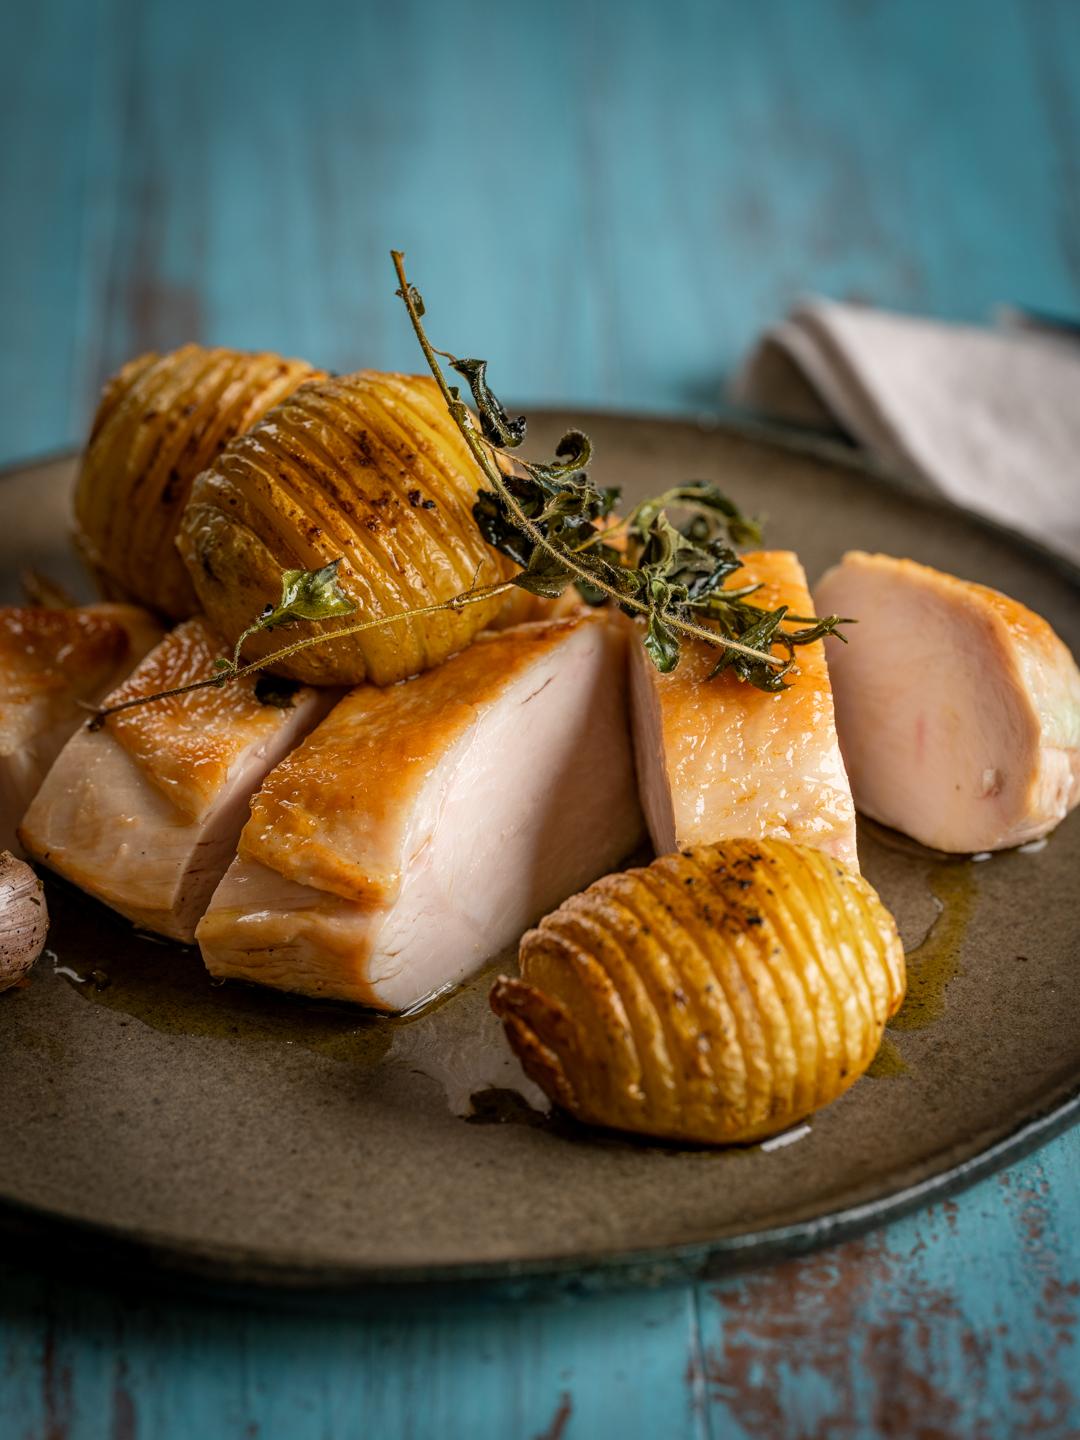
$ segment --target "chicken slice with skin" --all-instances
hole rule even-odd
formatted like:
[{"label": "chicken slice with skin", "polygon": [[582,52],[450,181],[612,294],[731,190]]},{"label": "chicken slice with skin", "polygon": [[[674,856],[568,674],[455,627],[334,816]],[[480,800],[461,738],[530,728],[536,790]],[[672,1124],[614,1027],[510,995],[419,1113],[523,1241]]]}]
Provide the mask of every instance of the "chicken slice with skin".
[{"label": "chicken slice with skin", "polygon": [[604,614],[590,613],[483,635],[464,652],[413,680],[384,690],[364,685],[353,691],[267,781],[254,803],[234,861],[197,932],[204,959],[211,973],[396,1011],[408,1010],[479,968],[567,895],[615,866],[638,846],[643,834],[626,714],[626,632]]},{"label": "chicken slice with skin", "polygon": [[[290,682],[246,679],[137,707],[110,717],[99,732],[83,729],[68,742],[27,813],[19,834],[28,853],[144,928],[189,943],[216,886],[233,857],[251,796],[266,775],[327,711],[341,691],[319,691]],[[224,648],[202,618],[183,622],[150,653],[126,682],[108,697],[112,704],[166,690],[209,675]]]},{"label": "chicken slice with skin", "polygon": [[[857,868],[854,807],[837,739],[828,671],[821,641],[796,649],[797,671],[790,676],[788,689],[774,694],[762,692],[727,671],[710,679],[718,658],[717,650],[693,638],[683,639],[678,667],[667,675],[657,672],[640,643],[632,647],[631,680],[635,752],[643,806],[656,852],[661,855],[687,845],[716,843],[729,838],[778,838],[818,848]],[[772,611],[785,603],[793,615],[810,616],[812,608],[802,565],[791,551],[745,553],[742,568],[727,581],[731,589],[760,583],[751,603]]]},{"label": "chicken slice with skin", "polygon": [[32,607],[0,607],[0,849],[16,847],[15,830],[63,745],[87,717],[86,705],[95,706],[161,638],[161,629],[147,611],[127,604],[99,604],[76,608]]},{"label": "chicken slice with skin", "polygon": [[1001,593],[909,560],[851,551],[814,588],[817,604],[857,617],[846,646],[827,641],[836,700],[839,733],[857,807],[864,813],[933,848],[956,853],[993,851],[1034,840],[1050,832],[1080,800],[1080,672],[1070,652],[1045,620]]}]

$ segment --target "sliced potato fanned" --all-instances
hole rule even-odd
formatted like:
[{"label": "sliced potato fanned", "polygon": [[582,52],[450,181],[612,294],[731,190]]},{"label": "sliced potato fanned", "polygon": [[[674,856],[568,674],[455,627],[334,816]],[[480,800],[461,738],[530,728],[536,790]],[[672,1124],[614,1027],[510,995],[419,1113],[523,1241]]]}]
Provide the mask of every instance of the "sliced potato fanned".
[{"label": "sliced potato fanned", "polygon": [[75,493],[76,540],[110,598],[136,599],[175,619],[184,618],[198,611],[196,595],[175,547],[176,530],[195,476],[211,463],[224,446],[305,381],[322,374],[304,361],[288,360],[271,353],[254,353],[188,344],[168,354],[148,353],[129,362],[107,382],[91,431]]},{"label": "sliced potato fanned", "polygon": [[523,938],[520,955],[522,979],[499,978],[491,1002],[527,1072],[557,1104],[585,1122],[672,1139],[709,1143],[749,1141],[773,1134],[836,1099],[867,1069],[879,1046],[886,1020],[900,1007],[905,989],[904,955],[894,922],[871,886],[854,871],[820,851],[776,840],[731,840],[672,853],[646,867],[608,876],[569,900]]},{"label": "sliced potato fanned", "polygon": [[[340,557],[339,585],[358,607],[352,616],[305,625],[305,635],[326,634],[348,625],[445,602],[467,590],[506,579],[513,567],[483,541],[471,512],[483,477],[431,379],[366,371],[306,386],[231,444],[195,484],[181,529],[179,546],[206,614],[231,643],[280,592],[283,569],[315,570]],[[461,649],[500,612],[504,597],[499,597],[374,629],[304,650],[274,668],[291,678],[317,684],[392,683],[431,668]],[[245,645],[245,658],[265,656],[285,642],[281,632],[262,632]]]}]

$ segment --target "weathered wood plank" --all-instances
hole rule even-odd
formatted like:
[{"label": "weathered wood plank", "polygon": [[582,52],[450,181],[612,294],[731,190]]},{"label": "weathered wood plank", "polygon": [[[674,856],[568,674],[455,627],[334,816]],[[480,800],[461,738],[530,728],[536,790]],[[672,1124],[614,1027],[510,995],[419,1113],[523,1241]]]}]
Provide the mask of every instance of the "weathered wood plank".
[{"label": "weathered wood plank", "polygon": [[704,1425],[684,1376],[689,1296],[676,1291],[521,1306],[475,1303],[466,1296],[443,1307],[352,1317],[203,1305],[189,1301],[120,1302],[83,1286],[65,1287],[5,1268],[0,1275],[0,1434],[66,1440],[96,1440],[101,1435],[177,1440],[195,1435],[283,1440],[350,1435],[480,1437],[641,1434],[696,1437]]},{"label": "weathered wood plank", "polygon": [[[692,409],[713,405],[721,379],[758,329],[806,289],[973,319],[1004,298],[1075,312],[1080,302],[1080,8],[1066,0],[911,0],[903,5],[837,0],[761,0],[752,6],[697,0],[550,0],[546,6],[500,7],[487,0],[381,6],[224,0],[44,0],[10,9],[0,56],[0,261],[0,460],[77,442],[104,374],[135,349],[195,338],[304,353],[335,367],[416,365],[385,257],[391,244],[405,245],[442,339],[492,357],[495,375],[524,401]],[[1003,1435],[1080,1433],[1080,1134],[956,1201],[833,1252],[700,1290],[513,1308],[460,1303],[416,1316],[315,1317],[147,1299],[136,1306],[85,1285],[60,1286],[25,1269],[0,1269],[0,1435],[68,1440],[96,1437],[534,1436]]]},{"label": "weathered wood plank", "polygon": [[714,404],[721,379],[758,330],[807,289],[974,319],[1005,298],[1066,310],[1080,307],[1076,230],[1077,75],[1080,15],[1075,6],[957,0],[950,7],[769,0],[759,6],[563,0],[511,12],[477,0],[446,7],[419,0],[391,7],[233,3],[48,0],[12,11],[0,96],[7,132],[19,135],[0,157],[7,218],[0,281],[6,409],[0,454],[8,458],[78,440],[102,375],[134,349],[196,337],[308,354],[336,368],[417,363],[395,299],[386,250],[400,243],[428,292],[439,335],[490,356],[504,385],[524,400],[687,409]]},{"label": "weathered wood plank", "polygon": [[709,1289],[702,1298],[702,1384],[723,1436],[828,1436],[833,1440],[869,1435],[917,1437],[1065,1436],[1080,1433],[1080,1266],[1075,1239],[1080,1218],[1080,1135],[1074,1133],[1040,1155],[956,1199],[860,1240]]},{"label": "weathered wood plank", "polygon": [[523,1305],[480,1303],[465,1294],[446,1304],[350,1314],[284,1311],[146,1296],[134,1302],[80,1283],[66,1286],[11,1265],[0,1270],[0,1434],[74,1440],[107,1435],[175,1440],[196,1434],[281,1440],[350,1435],[470,1437],[542,1436],[789,1437],[921,1437],[1066,1436],[1080,1432],[1080,1270],[1074,1241],[1080,1221],[1080,1132],[961,1197],[857,1241],[712,1286]]}]

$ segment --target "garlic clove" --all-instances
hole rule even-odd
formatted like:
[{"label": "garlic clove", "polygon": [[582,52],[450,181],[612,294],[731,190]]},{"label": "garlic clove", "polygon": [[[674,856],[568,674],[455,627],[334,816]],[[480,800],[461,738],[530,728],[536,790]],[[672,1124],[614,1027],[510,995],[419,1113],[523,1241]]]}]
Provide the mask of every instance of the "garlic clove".
[{"label": "garlic clove", "polygon": [[7,850],[0,852],[0,993],[9,988],[26,976],[43,950],[48,928],[48,912],[42,883],[30,866]]}]

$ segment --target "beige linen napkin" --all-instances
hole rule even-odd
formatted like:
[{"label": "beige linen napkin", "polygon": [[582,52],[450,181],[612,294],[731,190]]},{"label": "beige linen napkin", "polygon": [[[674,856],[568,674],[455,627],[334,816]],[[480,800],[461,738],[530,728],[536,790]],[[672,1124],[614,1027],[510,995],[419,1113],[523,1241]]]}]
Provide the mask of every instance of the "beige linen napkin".
[{"label": "beige linen napkin", "polygon": [[891,470],[920,490],[936,492],[1013,527],[1080,561],[1080,343],[1033,328],[985,329],[943,323],[816,299],[801,304],[757,343],[733,383],[732,398],[746,408],[799,424],[838,426]]}]

